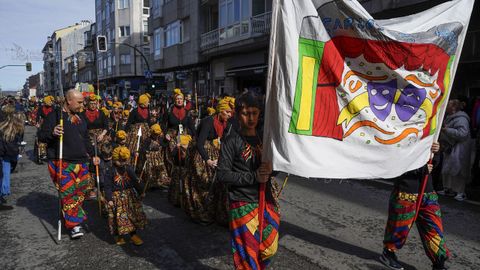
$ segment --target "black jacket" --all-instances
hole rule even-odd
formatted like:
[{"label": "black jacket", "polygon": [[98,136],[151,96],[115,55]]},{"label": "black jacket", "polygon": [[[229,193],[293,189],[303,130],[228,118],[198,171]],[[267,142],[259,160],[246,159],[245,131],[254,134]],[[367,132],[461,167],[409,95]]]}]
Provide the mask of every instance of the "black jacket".
[{"label": "black jacket", "polygon": [[195,133],[195,129],[194,122],[187,112],[184,118],[183,119],[179,119],[173,114],[171,110],[169,111],[167,118],[167,129],[173,129],[178,131],[178,127],[181,123],[182,124],[184,129],[189,135],[193,136],[197,135]]},{"label": "black jacket", "polygon": [[[394,177],[394,182],[395,188],[399,191],[413,194],[417,194],[420,192],[421,186],[423,179],[428,172],[428,168],[426,164],[423,167],[409,171],[395,178]],[[433,192],[432,176],[428,175],[427,186],[426,184],[425,193]]]},{"label": "black jacket", "polygon": [[15,136],[14,140],[10,142],[6,142],[3,138],[3,135],[0,131],[0,157],[2,160],[9,161],[15,161],[18,159],[19,149],[19,144],[22,140],[23,135],[19,134]]},{"label": "black jacket", "polygon": [[[63,159],[68,162],[83,163],[88,162],[90,158],[94,153],[93,147],[89,140],[87,124],[84,118],[79,115],[79,121],[76,123],[71,123],[69,119],[68,113],[62,111],[64,122],[63,151]],[[38,134],[38,138],[40,142],[47,143],[47,158],[50,160],[55,160],[59,159],[59,137],[54,136],[53,133],[54,127],[59,124],[60,114],[60,109],[56,109],[54,113],[49,114],[43,123]]]},{"label": "black jacket", "polygon": [[[202,120],[200,124],[198,134],[196,147],[203,160],[206,161],[210,158],[207,153],[204,146],[206,140],[211,141],[218,138],[218,135],[214,127],[214,116],[210,116],[203,119]],[[228,123],[225,131],[227,131],[230,127],[230,123]]]},{"label": "black jacket", "polygon": [[127,123],[125,126],[125,130],[129,130],[132,125],[139,123],[148,123],[150,126],[150,110],[148,110],[147,118],[146,119],[141,116],[138,112],[138,108],[135,108],[135,109],[131,111],[128,118]]},{"label": "black jacket", "polygon": [[[111,170],[107,170],[105,173],[104,188],[105,192],[105,196],[108,201],[112,201],[112,195],[114,191],[120,191],[129,189],[134,188],[139,195],[143,190],[143,186],[140,182],[140,179],[136,175],[132,167],[128,166],[125,168],[119,168],[115,167]],[[127,176],[128,180],[124,182],[124,185],[117,185],[114,181],[115,176],[118,171],[121,175],[126,171]]]},{"label": "black jacket", "polygon": [[97,129],[108,130],[108,119],[103,112],[99,110],[98,112],[99,114],[97,118],[92,122],[86,117],[86,111],[82,112],[82,115],[86,122],[87,122],[87,126],[88,130]]},{"label": "black jacket", "polygon": [[[232,130],[228,135],[225,135],[221,147],[220,156],[218,162],[217,173],[218,181],[225,183],[228,187],[230,201],[258,202],[259,183],[257,181],[255,173],[260,164],[259,157],[254,156],[246,161],[242,155],[246,147],[246,142],[248,139],[239,135],[236,131]],[[273,202],[271,190],[266,190],[266,199]]]}]

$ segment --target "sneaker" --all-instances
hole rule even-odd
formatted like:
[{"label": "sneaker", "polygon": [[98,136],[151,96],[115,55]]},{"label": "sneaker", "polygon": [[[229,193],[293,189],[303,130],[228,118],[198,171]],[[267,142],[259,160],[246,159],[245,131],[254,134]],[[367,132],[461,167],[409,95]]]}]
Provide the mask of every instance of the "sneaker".
[{"label": "sneaker", "polygon": [[22,146],[28,145],[27,144],[27,142],[23,141],[19,144]]},{"label": "sneaker", "polygon": [[444,190],[439,190],[441,191],[437,191],[435,192],[439,195],[445,196],[446,194]]},{"label": "sneaker", "polygon": [[134,245],[139,246],[143,244],[144,243],[142,239],[137,235],[139,234],[135,234],[131,236],[131,241]]},{"label": "sneaker", "polygon": [[467,198],[466,197],[465,193],[458,193],[454,198],[455,200],[459,201],[463,201]]},{"label": "sneaker", "polygon": [[2,204],[6,204],[7,202],[7,201],[4,197],[0,197],[0,203]]},{"label": "sneaker", "polygon": [[82,227],[80,226],[76,226],[71,230],[70,234],[71,232],[71,237],[72,239],[76,239],[80,238],[85,235],[84,234],[82,231]]},{"label": "sneaker", "polygon": [[395,253],[388,250],[384,249],[382,254],[379,259],[381,263],[382,263],[390,269],[397,270],[402,270],[404,269],[398,261],[397,257]]},{"label": "sneaker", "polygon": [[445,267],[445,266],[444,262],[439,262],[441,263],[433,264],[432,266],[432,270],[446,270],[449,268]]},{"label": "sneaker", "polygon": [[115,236],[115,240],[116,244],[120,246],[126,244],[126,243],[125,239],[121,236]]}]

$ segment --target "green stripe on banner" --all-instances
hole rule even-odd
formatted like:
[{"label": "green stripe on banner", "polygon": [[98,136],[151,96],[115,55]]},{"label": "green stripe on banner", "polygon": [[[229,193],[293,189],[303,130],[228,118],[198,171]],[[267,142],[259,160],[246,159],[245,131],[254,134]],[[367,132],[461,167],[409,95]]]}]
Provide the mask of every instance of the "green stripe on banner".
[{"label": "green stripe on banner", "polygon": [[289,128],[289,132],[292,133],[304,135],[312,135],[312,130],[314,117],[315,101],[318,77],[318,73],[324,50],[325,43],[319,41],[301,38],[299,40],[299,64],[293,110]]},{"label": "green stripe on banner", "polygon": [[430,129],[430,133],[428,134],[432,135],[436,133],[438,121],[437,120],[440,116],[439,112],[439,108],[444,104],[446,97],[449,96],[450,88],[451,76],[450,78],[452,65],[455,59],[455,55],[452,55],[449,60],[447,66],[443,80],[444,82],[444,88],[445,92],[438,106],[437,113],[432,119],[431,127]]}]

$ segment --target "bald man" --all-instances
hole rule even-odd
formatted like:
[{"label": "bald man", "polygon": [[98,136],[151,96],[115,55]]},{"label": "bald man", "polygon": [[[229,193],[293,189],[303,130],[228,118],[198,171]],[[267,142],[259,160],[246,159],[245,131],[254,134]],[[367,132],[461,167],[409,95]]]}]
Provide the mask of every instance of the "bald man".
[{"label": "bald man", "polygon": [[[57,110],[53,113],[49,114],[42,125],[38,135],[39,141],[47,143],[47,158],[49,171],[53,182],[59,191],[65,227],[69,230],[72,239],[79,238],[83,236],[82,224],[87,218],[86,214],[82,207],[85,197],[85,192],[89,187],[89,177],[88,164],[93,157],[93,163],[98,163],[98,158],[93,156],[93,148],[89,141],[86,121],[79,115],[83,108],[84,96],[78,91],[72,89],[66,92],[64,104]],[[59,169],[59,139],[63,133],[63,144],[62,177],[60,182],[59,178],[60,174]],[[61,113],[63,117],[63,127],[59,124]]]}]

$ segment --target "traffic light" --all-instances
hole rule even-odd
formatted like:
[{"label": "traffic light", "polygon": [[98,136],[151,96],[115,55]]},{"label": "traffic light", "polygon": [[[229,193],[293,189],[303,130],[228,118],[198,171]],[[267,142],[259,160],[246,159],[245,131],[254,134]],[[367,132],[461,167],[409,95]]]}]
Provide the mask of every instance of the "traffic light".
[{"label": "traffic light", "polygon": [[107,50],[107,43],[106,36],[100,35],[98,36],[97,37],[97,50],[100,52],[106,52]]},{"label": "traffic light", "polygon": [[26,71],[30,72],[31,70],[32,72],[32,64],[29,62],[28,61],[25,65],[26,67]]}]

